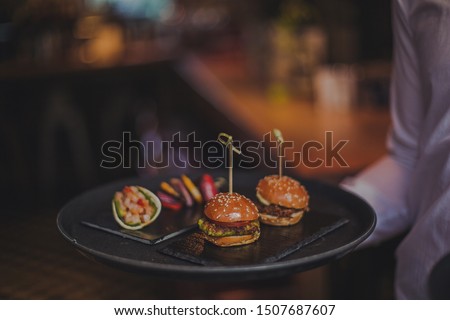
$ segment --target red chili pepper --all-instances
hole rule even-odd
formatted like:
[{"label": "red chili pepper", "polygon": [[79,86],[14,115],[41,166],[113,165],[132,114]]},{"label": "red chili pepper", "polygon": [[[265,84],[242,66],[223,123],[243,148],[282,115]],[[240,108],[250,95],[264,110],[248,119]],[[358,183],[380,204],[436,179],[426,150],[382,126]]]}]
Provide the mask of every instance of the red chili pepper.
[{"label": "red chili pepper", "polygon": [[200,187],[203,197],[204,201],[208,201],[209,200],[217,194],[218,192],[215,186],[213,177],[212,176],[208,174],[204,174],[201,179],[200,183]]},{"label": "red chili pepper", "polygon": [[176,200],[170,196],[160,191],[157,191],[157,195],[161,202],[162,206],[171,210],[176,211],[180,210],[182,207],[182,203]]}]

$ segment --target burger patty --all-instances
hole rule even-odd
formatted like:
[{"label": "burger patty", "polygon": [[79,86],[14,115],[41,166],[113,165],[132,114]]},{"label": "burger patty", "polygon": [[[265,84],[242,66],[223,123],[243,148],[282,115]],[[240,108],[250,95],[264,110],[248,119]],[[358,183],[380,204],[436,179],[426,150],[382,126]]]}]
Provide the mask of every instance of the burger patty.
[{"label": "burger patty", "polygon": [[300,211],[304,210],[305,209],[288,208],[281,206],[273,204],[268,205],[264,205],[260,203],[257,203],[257,206],[260,213],[268,214],[271,215],[279,217],[289,217],[293,214]]},{"label": "burger patty", "polygon": [[233,227],[229,227],[216,224],[210,220],[206,218],[201,218],[198,222],[199,228],[206,234],[210,236],[220,237],[227,236],[234,236],[247,235],[252,234],[260,230],[259,220],[252,221],[245,225],[241,226]]}]

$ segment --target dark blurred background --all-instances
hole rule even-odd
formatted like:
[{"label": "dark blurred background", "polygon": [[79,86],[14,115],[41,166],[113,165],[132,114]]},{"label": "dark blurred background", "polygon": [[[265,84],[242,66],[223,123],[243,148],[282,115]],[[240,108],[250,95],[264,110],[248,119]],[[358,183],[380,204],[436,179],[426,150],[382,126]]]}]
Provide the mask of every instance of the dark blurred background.
[{"label": "dark blurred background", "polygon": [[132,138],[140,141],[168,139],[178,131],[186,134],[194,130],[202,141],[214,139],[220,131],[232,133],[239,139],[257,139],[275,127],[281,128],[285,137],[299,145],[311,139],[324,141],[325,131],[333,131],[335,140],[350,140],[341,153],[350,166],[343,168],[337,165],[312,169],[301,166],[292,173],[336,184],[343,178],[357,173],[385,152],[385,139],[389,124],[388,100],[392,45],[389,0],[295,0],[195,0],[191,1],[171,0],[2,0],[0,7],[0,156],[1,199],[3,203],[1,231],[0,298],[34,299],[59,298],[68,299],[125,298],[136,299],[181,298],[341,299],[392,298],[395,240],[374,249],[361,250],[327,266],[280,279],[216,286],[209,283],[171,280],[128,273],[97,264],[81,256],[58,234],[55,224],[56,214],[63,204],[76,195],[95,186],[129,176],[172,174],[179,170],[170,167],[164,170],[136,169],[137,157],[131,157],[132,168],[101,169],[101,146],[108,140],[122,140],[123,132],[131,132]]}]

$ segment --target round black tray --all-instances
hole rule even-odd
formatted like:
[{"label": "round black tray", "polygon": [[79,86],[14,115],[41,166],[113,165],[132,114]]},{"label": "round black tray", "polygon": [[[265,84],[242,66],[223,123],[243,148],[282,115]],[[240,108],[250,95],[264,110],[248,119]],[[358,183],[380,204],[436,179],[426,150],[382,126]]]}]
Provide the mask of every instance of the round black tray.
[{"label": "round black tray", "polygon": [[[57,226],[64,237],[72,243],[75,247],[96,260],[125,270],[145,272],[154,275],[224,280],[226,279],[247,280],[280,276],[290,273],[303,271],[322,265],[339,258],[350,252],[360,243],[369,236],[375,227],[376,217],[372,208],[364,201],[358,197],[337,187],[314,181],[300,179],[307,189],[310,195],[310,206],[311,210],[308,214],[312,215],[316,212],[335,215],[348,220],[345,225],[295,252],[277,262],[247,265],[203,266],[194,264],[159,253],[158,250],[183,236],[180,236],[155,245],[148,245],[86,227],[80,222],[91,219],[100,213],[110,211],[112,197],[115,191],[121,190],[124,185],[141,185],[155,191],[161,182],[171,177],[160,177],[150,179],[139,178],[116,182],[87,192],[76,198],[66,205],[59,213],[57,219]],[[253,198],[256,184],[261,177],[261,173],[253,172],[237,172],[234,177],[235,185],[235,191]],[[158,219],[164,219],[163,211]],[[179,212],[181,218],[184,212]]]}]

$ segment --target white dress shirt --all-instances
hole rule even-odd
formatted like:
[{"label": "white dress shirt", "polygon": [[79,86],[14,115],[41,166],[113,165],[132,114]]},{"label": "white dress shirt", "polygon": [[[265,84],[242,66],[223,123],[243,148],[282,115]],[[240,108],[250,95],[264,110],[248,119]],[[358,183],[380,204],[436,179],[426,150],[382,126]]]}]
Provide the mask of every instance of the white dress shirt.
[{"label": "white dress shirt", "polygon": [[390,153],[354,178],[345,180],[342,186],[366,199],[376,211],[378,220],[374,233],[365,241],[364,246],[372,245],[409,229],[396,252],[397,263],[395,284],[397,299],[425,299],[429,297],[427,284],[430,271],[440,258],[450,252],[450,0],[393,0],[394,66],[391,87],[391,100],[392,128],[388,138],[388,148]]}]

